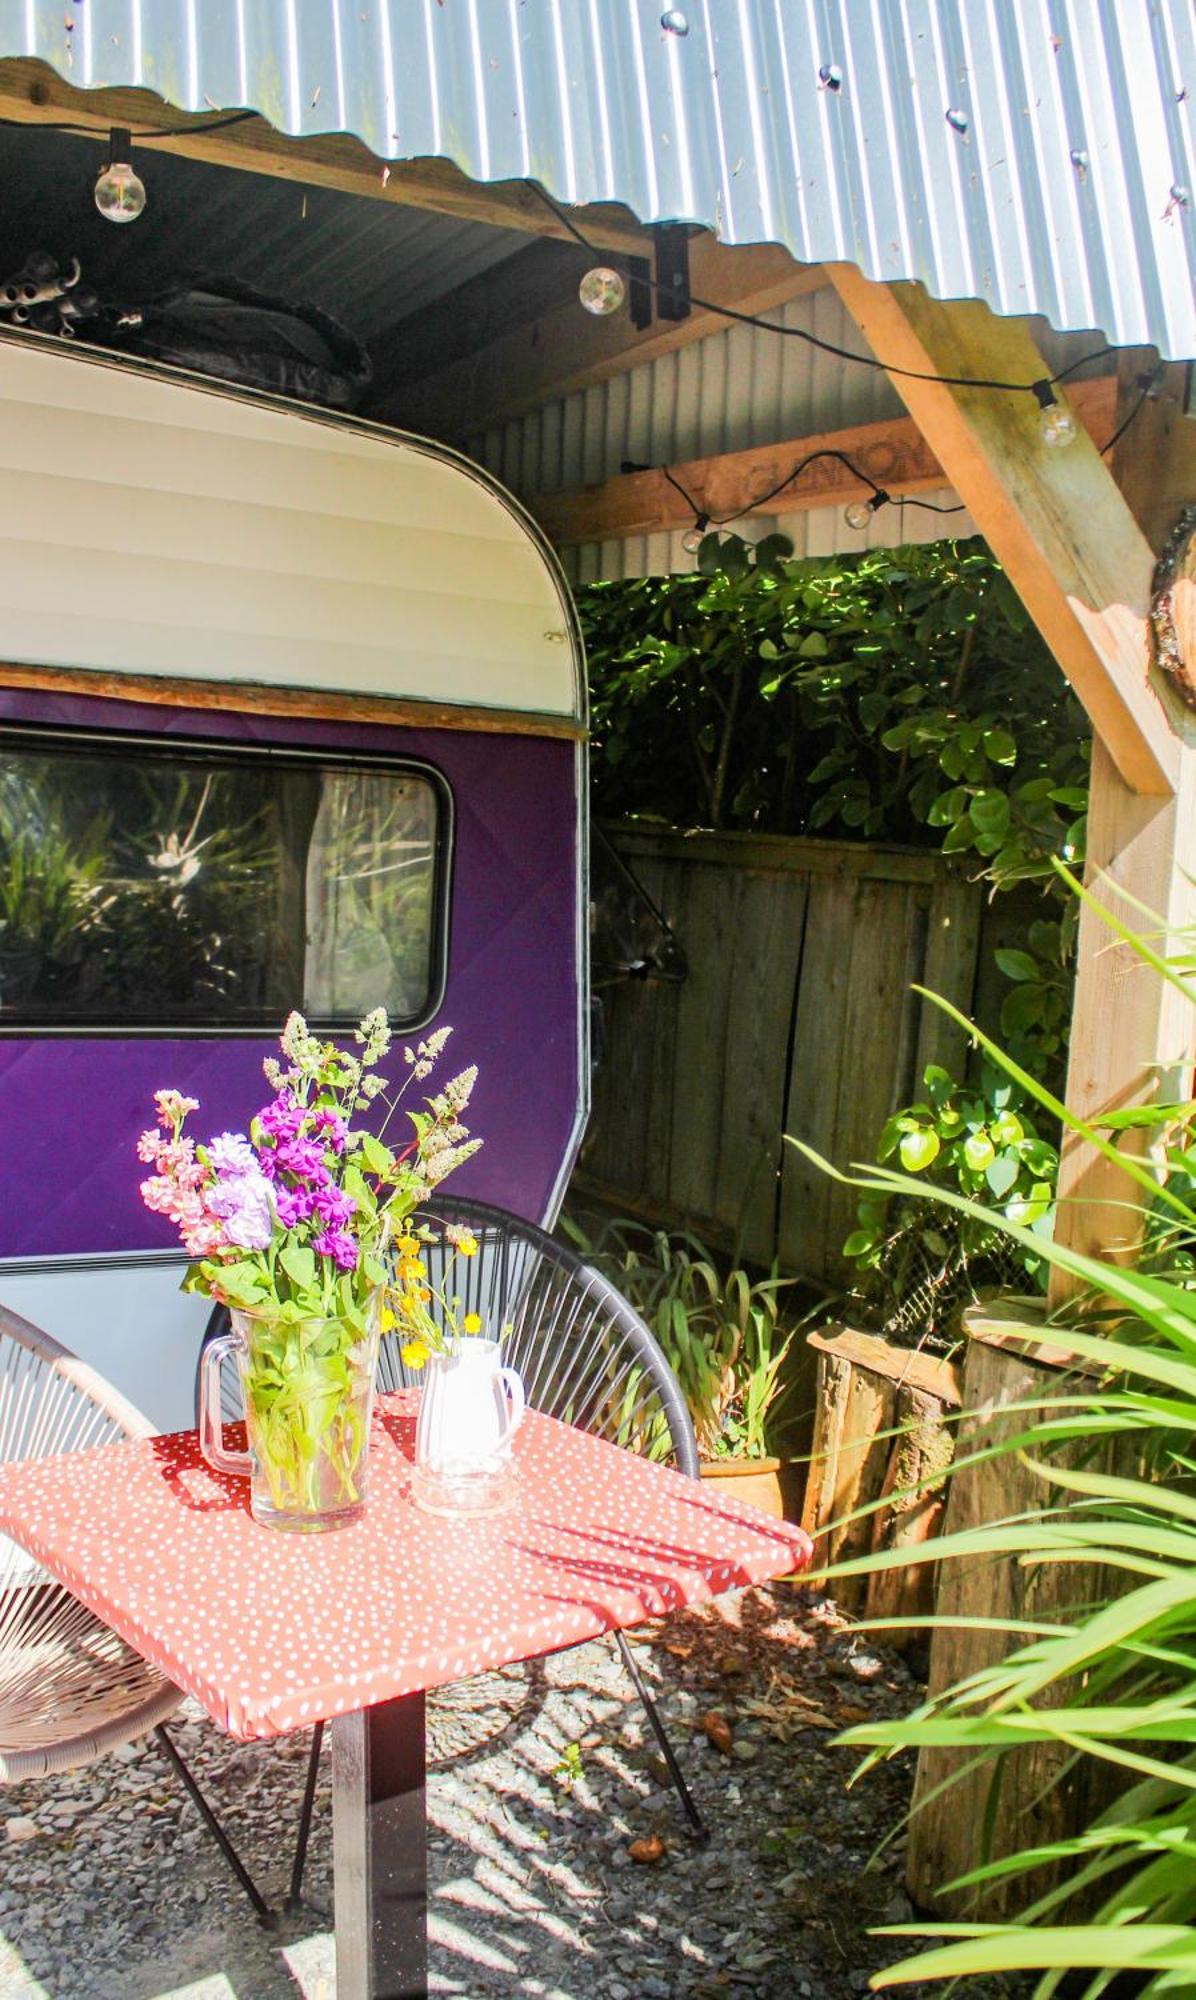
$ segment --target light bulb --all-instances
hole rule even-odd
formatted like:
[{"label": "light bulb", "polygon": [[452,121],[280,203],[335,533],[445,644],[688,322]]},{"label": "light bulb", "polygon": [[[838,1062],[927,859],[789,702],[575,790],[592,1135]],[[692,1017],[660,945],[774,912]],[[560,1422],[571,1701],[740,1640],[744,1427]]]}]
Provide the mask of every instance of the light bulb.
[{"label": "light bulb", "polygon": [[847,525],[854,530],[861,532],[867,530],[875,513],[887,502],[888,495],[877,488],[868,499],[858,499],[849,503],[844,510],[844,518]]},{"label": "light bulb", "polygon": [[1040,417],[1040,427],[1043,441],[1048,447],[1065,448],[1073,442],[1077,434],[1077,425],[1069,409],[1061,403],[1056,403],[1042,410]]},{"label": "light bulb", "polygon": [[599,266],[587,271],[580,281],[578,296],[583,307],[596,316],[608,316],[618,311],[624,303],[626,288],[622,274],[610,267]]},{"label": "light bulb", "polygon": [[145,187],[131,164],[131,144],[129,131],[114,127],[110,139],[110,162],[101,169],[95,185],[95,202],[98,210],[107,219],[116,223],[126,223],[136,220],[144,210],[147,200]]},{"label": "light bulb", "polygon": [[691,528],[682,535],[682,547],[690,555],[697,556],[700,552],[702,544],[710,527],[709,516],[699,514]]},{"label": "light bulb", "polygon": [[1042,439],[1046,446],[1057,449],[1069,446],[1078,434],[1077,424],[1068,406],[1057,398],[1050,380],[1042,380],[1030,386],[1039,404],[1039,420]]}]

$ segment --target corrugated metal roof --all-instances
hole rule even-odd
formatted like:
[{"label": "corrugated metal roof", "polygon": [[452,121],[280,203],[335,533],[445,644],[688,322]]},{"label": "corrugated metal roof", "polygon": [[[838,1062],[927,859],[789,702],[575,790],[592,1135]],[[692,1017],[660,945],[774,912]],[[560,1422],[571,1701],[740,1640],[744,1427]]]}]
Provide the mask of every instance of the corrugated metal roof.
[{"label": "corrugated metal roof", "polygon": [[[919,278],[939,297],[980,296],[1003,314],[1042,313],[1058,328],[1100,327],[1116,345],[1153,344],[1171,358],[1196,354],[1196,16],[1190,0],[696,0],[667,11],[655,0],[170,0],[0,0],[0,54],[42,57],[76,85],[143,84],[185,110],[250,105],[291,134],[352,130],[383,158],[449,157],[476,180],[538,179],[561,201],[622,200],[644,221],[677,217],[712,226],[728,241],[780,240],[803,262],[851,260],[876,279]],[[663,13],[684,17],[685,34],[663,28]]]}]

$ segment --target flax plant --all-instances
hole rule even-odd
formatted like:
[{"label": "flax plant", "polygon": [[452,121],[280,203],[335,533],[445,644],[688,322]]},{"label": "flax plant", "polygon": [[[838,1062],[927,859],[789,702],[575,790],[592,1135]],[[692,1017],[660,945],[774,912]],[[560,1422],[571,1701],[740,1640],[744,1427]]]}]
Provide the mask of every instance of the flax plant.
[{"label": "flax plant", "polygon": [[[1150,1996],[1196,1993],[1196,1319],[1194,1157],[1186,1142],[1196,1099],[1123,1113],[1097,1128],[1079,1120],[973,1027],[990,1057],[1086,1143],[1121,1165],[1143,1225],[1145,1251],[1134,1269],[1099,1261],[1033,1235],[1007,1216],[996,1224],[1025,1249],[1044,1254],[1083,1288],[1088,1308],[1051,1330],[1052,1343],[1095,1372],[1095,1379],[1064,1378],[1057,1393],[1023,1405],[1016,1435],[986,1446],[982,1432],[969,1463],[1016,1450],[1040,1480],[1040,1503],[1030,1512],[936,1540],[924,1552],[894,1551],[840,1566],[838,1575],[918,1560],[975,1562],[996,1559],[1075,1566],[1077,1602],[1071,1614],[1030,1628],[1008,1624],[1009,1654],[929,1699],[901,1721],[868,1723],[844,1739],[868,1748],[868,1762],[910,1747],[949,1747],[991,1766],[990,1811],[998,1811],[1003,1761],[1030,1743],[1056,1746],[1064,1764],[1091,1758],[1115,1772],[1119,1789],[1114,1803],[1069,1836],[985,1862],[943,1889],[961,1891],[1048,1867],[1054,1887],[1026,1896],[1016,1921],[903,1925],[886,1934],[919,1936],[932,1942],[873,1978],[876,1989],[997,1972],[1038,1971],[1035,2000],[1050,2000],[1070,1972],[1084,2000],[1096,2000],[1127,1974],[1132,1992]],[[1066,874],[1068,885],[1142,961],[1142,975],[1164,979],[1196,1007],[1196,959],[1190,947],[1172,955],[1131,930]],[[1162,1158],[1141,1160],[1118,1149],[1119,1127],[1152,1127]],[[913,1177],[881,1168],[854,1182],[884,1193],[929,1194]],[[940,1189],[930,1197],[990,1226],[995,1218],[960,1194]],[[1094,1602],[1093,1573],[1113,1579]]]}]

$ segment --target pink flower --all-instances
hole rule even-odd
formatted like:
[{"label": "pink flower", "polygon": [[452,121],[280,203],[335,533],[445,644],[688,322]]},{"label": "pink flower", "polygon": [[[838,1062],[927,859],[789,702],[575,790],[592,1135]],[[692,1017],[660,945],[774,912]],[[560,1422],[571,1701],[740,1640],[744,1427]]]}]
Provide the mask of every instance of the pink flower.
[{"label": "pink flower", "polygon": [[314,1140],[292,1137],[277,1147],[275,1158],[278,1167],[297,1176],[313,1180],[322,1184],[328,1179],[324,1161],[324,1147]]},{"label": "pink flower", "polygon": [[164,1089],[153,1093],[160,1124],[166,1129],[170,1129],[185,1118],[190,1112],[199,1109],[199,1101],[183,1095],[176,1090]]}]

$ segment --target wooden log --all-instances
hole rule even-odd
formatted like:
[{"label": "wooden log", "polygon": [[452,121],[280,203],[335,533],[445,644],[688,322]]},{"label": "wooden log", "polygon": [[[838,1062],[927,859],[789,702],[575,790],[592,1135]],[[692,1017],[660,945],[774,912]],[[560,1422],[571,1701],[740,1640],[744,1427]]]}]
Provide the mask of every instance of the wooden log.
[{"label": "wooden log", "polygon": [[[881,1496],[890,1502],[873,1517],[872,1552],[918,1548],[941,1531],[946,1504],[947,1482],[955,1450],[955,1433],[943,1401],[921,1389],[907,1386],[898,1389],[896,1419],[902,1433],[892,1442]],[[865,1581],[864,1614],[867,1619],[923,1618],[934,1610],[934,1571],[929,1564],[917,1562],[908,1569],[880,1570]],[[925,1644],[924,1629],[912,1625],[906,1631],[896,1627],[886,1633],[886,1642],[899,1647]]]},{"label": "wooden log", "polygon": [[[990,1885],[949,1897],[944,1886],[985,1860],[994,1765],[965,1770],[974,1753],[936,1748],[919,1753],[907,1861],[907,1888],[917,1906],[971,1919],[996,1922],[1012,1916],[1055,1879],[1048,1870]],[[948,1561],[941,1568],[935,1608],[939,1619],[931,1644],[929,1692],[932,1696],[1004,1656],[1011,1648],[1006,1634],[962,1626],[965,1617],[1065,1622],[1071,1608],[1099,1588],[1100,1576],[1068,1564],[1026,1568],[1013,1556],[984,1561]],[[1107,1776],[1050,1745],[1032,1745],[1002,1759],[999,1810],[992,1814],[991,1858],[1071,1834],[1107,1801]],[[1056,1362],[1029,1357],[1013,1343],[1014,1314],[1007,1310],[986,1333],[987,1312],[964,1318],[969,1340],[963,1375],[964,1409],[955,1452],[960,1460],[978,1444],[1014,1435],[1030,1421],[1010,1407],[1050,1391],[1064,1379]],[[948,1536],[1034,1508],[1046,1498],[1043,1483],[1018,1453],[954,1471],[942,1529]],[[1049,1341],[1037,1348],[1038,1356],[1050,1353]]]},{"label": "wooden log", "polygon": [[[938,1494],[911,1500],[906,1490],[926,1477],[944,1480],[950,1462],[951,1434],[945,1413],[958,1405],[959,1382],[951,1363],[897,1347],[849,1327],[808,1337],[819,1358],[813,1451],[801,1523],[818,1542],[819,1562],[846,1562],[881,1547],[915,1545],[934,1533],[942,1510]],[[915,1616],[922,1610],[926,1589],[920,1566],[879,1578],[842,1578],[832,1586],[841,1610],[881,1616]],[[892,1495],[891,1505],[860,1517],[859,1510]]]}]

